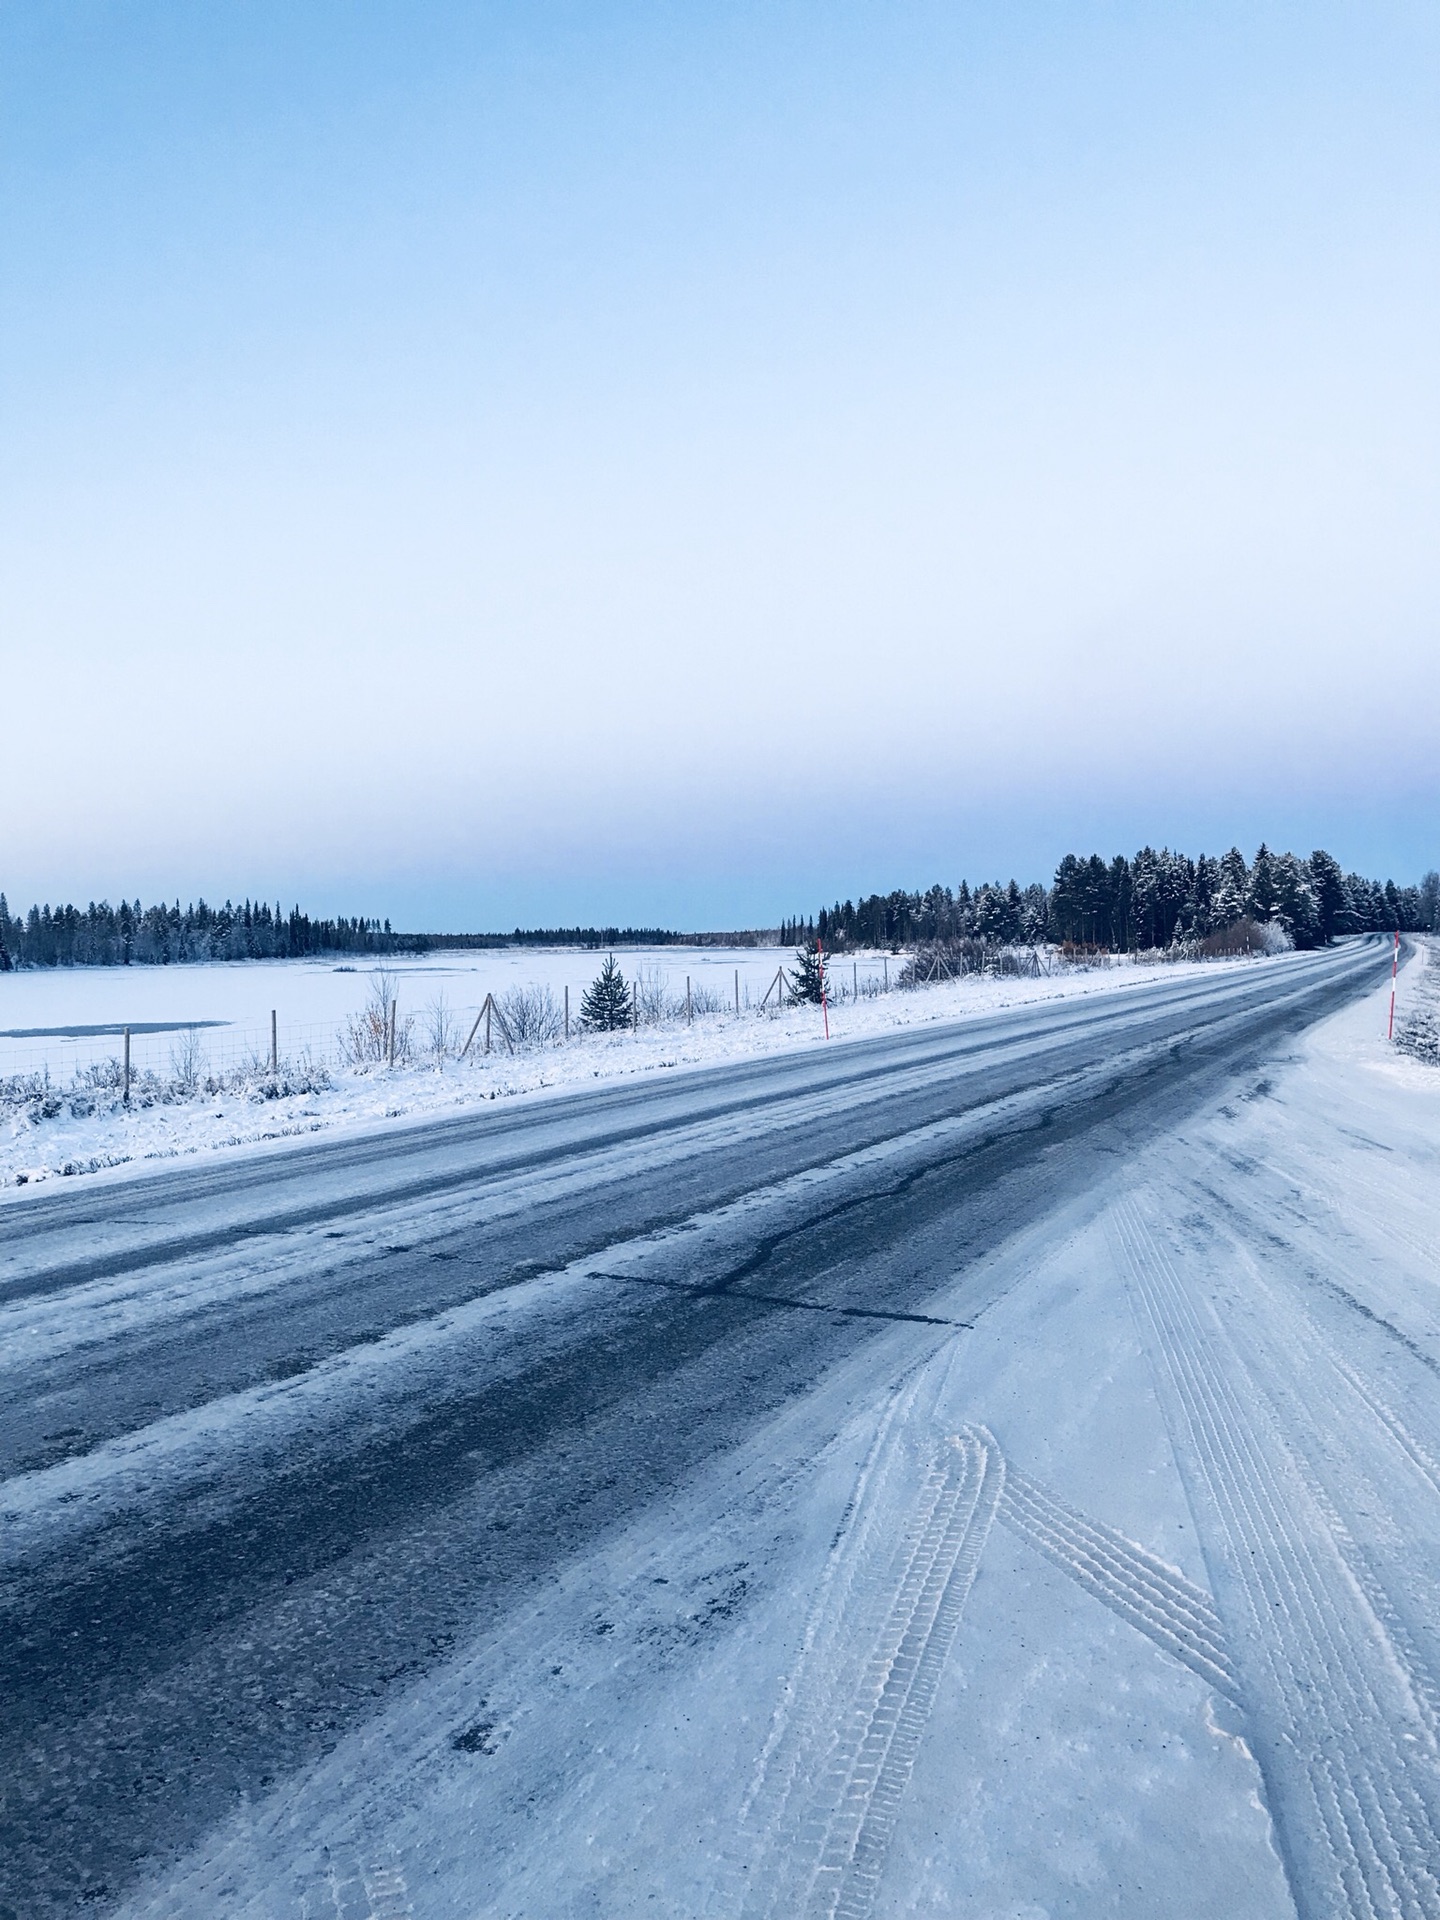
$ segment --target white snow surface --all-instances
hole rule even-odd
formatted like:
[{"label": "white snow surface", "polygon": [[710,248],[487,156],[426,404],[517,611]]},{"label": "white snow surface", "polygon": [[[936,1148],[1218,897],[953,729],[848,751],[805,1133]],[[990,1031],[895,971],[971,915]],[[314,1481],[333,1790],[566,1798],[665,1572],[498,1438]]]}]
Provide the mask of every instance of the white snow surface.
[{"label": "white snow surface", "polygon": [[[1094,968],[1065,968],[1041,979],[971,977],[909,991],[865,991],[897,976],[903,957],[873,955],[834,964],[828,1043],[820,1008],[757,1006],[780,965],[793,964],[792,949],[660,949],[618,953],[624,972],[660,976],[675,1001],[684,1001],[686,975],[732,1004],[737,971],[743,1011],[709,1015],[510,1054],[494,1026],[489,1057],[479,1035],[465,1060],[361,1068],[334,1065],[337,1029],[365,1006],[375,968],[307,962],[28,971],[0,977],[0,1074],[47,1071],[57,1094],[46,1113],[31,1100],[0,1118],[0,1200],[19,1201],[58,1177],[132,1172],[203,1152],[251,1149],[332,1130],[358,1131],[417,1123],[498,1099],[533,1098],[597,1082],[845,1041],[928,1022],[950,1021],[1066,996],[1128,991],[1221,967],[1284,967],[1285,959],[1142,964],[1122,959]],[[312,1056],[330,1062],[329,1085],[272,1098],[258,1068],[245,1086],[207,1098],[153,1098],[142,1091],[127,1110],[111,1095],[78,1115],[64,1095],[77,1063],[116,1056],[116,1024],[216,1022],[199,1033],[205,1058],[216,1065],[269,1060],[271,1006],[276,1008],[282,1069]],[[559,995],[570,984],[573,1015],[600,962],[591,952],[515,949],[387,963],[404,1014],[417,1014],[443,991],[464,1036],[488,993],[538,984]],[[148,1068],[167,1081],[177,1032],[135,1035],[131,1053],[137,1075]],[[36,1029],[110,1028],[69,1040]]]},{"label": "white snow surface", "polygon": [[[889,1329],[693,1486],[583,1554],[498,1637],[464,1648],[317,1764],[136,1891],[127,1914],[688,1915],[923,1914],[1028,1920],[1064,1915],[1272,1917],[1327,1914],[1437,1913],[1436,1867],[1415,1836],[1436,1830],[1440,1680],[1432,1642],[1440,1607],[1440,1292],[1440,1074],[1395,1058],[1384,1041],[1388,987],[1313,1028],[1288,1053],[1078,1201],[999,1247],[965,1325]],[[588,1281],[582,1272],[540,1280],[510,1311],[547,1316]],[[398,1388],[422,1336],[410,1329],[396,1347]],[[1250,1728],[1264,1733],[1271,1771],[1262,1779]],[[908,1675],[898,1718],[884,1677]],[[389,1361],[367,1360],[370,1393]]]}]

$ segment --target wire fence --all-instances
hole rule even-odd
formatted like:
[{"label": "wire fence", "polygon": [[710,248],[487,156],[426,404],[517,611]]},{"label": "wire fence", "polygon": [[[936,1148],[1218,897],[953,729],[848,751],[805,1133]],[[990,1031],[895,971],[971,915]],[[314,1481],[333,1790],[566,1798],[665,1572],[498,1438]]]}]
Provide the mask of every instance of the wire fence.
[{"label": "wire fence", "polygon": [[[102,1103],[111,1099],[178,1100],[243,1088],[279,1095],[320,1089],[347,1072],[455,1070],[499,1053],[532,1053],[576,1044],[594,1035],[582,1018],[582,995],[566,987],[506,985],[476,1001],[472,982],[464,1002],[448,1003],[443,980],[423,999],[418,978],[402,978],[382,968],[356,978],[368,996],[359,1008],[327,1021],[293,1022],[277,1007],[262,1025],[226,1021],[106,1023],[0,1035],[0,1111],[60,1097]],[[766,980],[752,970],[707,968],[697,975],[642,964],[630,973],[614,1032],[640,1034],[791,1015],[805,1003],[800,971],[781,963]],[[827,960],[824,991],[831,1009],[957,978],[957,956],[922,949],[910,955],[875,953]],[[1035,974],[1052,971],[1027,948],[966,954],[962,971]]]}]

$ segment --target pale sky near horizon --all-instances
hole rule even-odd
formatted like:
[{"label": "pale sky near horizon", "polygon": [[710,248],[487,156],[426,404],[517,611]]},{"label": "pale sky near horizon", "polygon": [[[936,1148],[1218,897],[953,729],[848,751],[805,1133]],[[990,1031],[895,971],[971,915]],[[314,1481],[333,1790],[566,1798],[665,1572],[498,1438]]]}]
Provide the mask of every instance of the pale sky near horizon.
[{"label": "pale sky near horizon", "polygon": [[1422,6],[587,6],[22,4],[0,13],[0,883],[11,899],[256,894],[433,927],[603,920],[733,927],[890,885],[1049,874],[1063,851],[1326,845],[1348,866],[1405,880],[1440,862],[1440,15]]}]

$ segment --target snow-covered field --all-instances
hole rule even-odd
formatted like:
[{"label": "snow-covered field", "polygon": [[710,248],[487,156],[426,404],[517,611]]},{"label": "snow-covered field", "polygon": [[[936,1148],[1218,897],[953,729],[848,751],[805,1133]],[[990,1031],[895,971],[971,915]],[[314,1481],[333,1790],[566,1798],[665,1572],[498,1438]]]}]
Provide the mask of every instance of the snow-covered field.
[{"label": "snow-covered field", "polygon": [[[310,962],[158,968],[53,970],[0,976],[0,1007],[9,1036],[0,1033],[0,1075],[48,1073],[49,1089],[14,1099],[0,1118],[0,1193],[23,1196],[56,1177],[162,1163],[181,1155],[303,1138],[325,1129],[384,1126],[623,1076],[694,1066],[826,1043],[821,1011],[810,1006],[761,1011],[758,1003],[790,950],[669,948],[621,954],[627,976],[641,969],[683,1001],[687,976],[732,1007],[738,974],[742,1012],[715,1014],[510,1054],[492,1031],[493,1052],[435,1063],[417,1042],[417,1059],[403,1066],[346,1067],[337,1060],[336,1033],[367,1001],[373,971]],[[1145,987],[1220,968],[1285,966],[1285,959],[1141,965],[1122,960],[1094,969],[1064,969],[1042,979],[969,978],[908,991],[879,991],[899,971],[900,959],[870,956],[835,968],[838,1002],[829,1010],[830,1043],[1067,996]],[[445,995],[464,1035],[488,993],[533,984],[570,992],[574,1012],[599,963],[595,954],[541,949],[422,959],[393,966],[402,1018]],[[117,1022],[166,1028],[132,1037],[132,1059],[140,1084],[128,1110],[114,1086],[75,1099],[69,1092],[78,1063],[115,1059]],[[215,1021],[200,1030],[201,1074],[255,1064],[218,1094],[177,1097],[172,1084],[175,1047],[185,1026]],[[267,1076],[270,1006],[295,1010],[297,1020],[279,1014],[280,1092]],[[60,1032],[100,1028],[65,1040]]]},{"label": "snow-covered field", "polygon": [[[376,962],[317,960],[198,964],[163,967],[33,969],[0,975],[0,1077],[49,1070],[52,1079],[67,1082],[74,1067],[114,1057],[122,1028],[132,1029],[132,1058],[138,1068],[167,1071],[177,1032],[200,1026],[208,1059],[226,1069],[258,1050],[268,1056],[272,1010],[285,1051],[333,1055],[338,1031],[363,1008]],[[473,1019],[488,992],[499,998],[512,987],[545,986],[561,1002],[568,987],[575,1013],[604,956],[584,949],[510,948],[396,957],[380,963],[397,984],[401,1015],[418,1017],[442,994],[457,1017]],[[793,949],[667,947],[616,951],[625,975],[663,976],[673,993],[683,996],[686,978],[731,1006],[738,980],[742,1006],[758,1003],[780,964],[793,965]],[[899,962],[870,955],[837,969],[840,988],[882,982]]]}]

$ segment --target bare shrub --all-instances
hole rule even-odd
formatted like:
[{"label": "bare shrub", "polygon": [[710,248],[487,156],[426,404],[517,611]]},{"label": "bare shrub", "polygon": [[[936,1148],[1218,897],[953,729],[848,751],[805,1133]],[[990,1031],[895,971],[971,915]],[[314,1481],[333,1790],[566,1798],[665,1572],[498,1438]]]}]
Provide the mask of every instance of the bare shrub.
[{"label": "bare shrub", "polygon": [[1199,953],[1205,957],[1233,957],[1282,953],[1293,949],[1293,941],[1279,922],[1261,923],[1247,916],[1209,934],[1199,944]]},{"label": "bare shrub", "polygon": [[172,1083],[177,1092],[186,1097],[194,1097],[206,1072],[207,1063],[198,1028],[192,1026],[186,1028],[170,1045],[170,1062]]},{"label": "bare shrub", "polygon": [[720,1014],[730,1010],[733,1004],[729,997],[713,987],[692,985],[691,994],[691,1009],[696,1016],[707,1016]]},{"label": "bare shrub", "polygon": [[553,1044],[562,1037],[564,1020],[563,1009],[547,986],[533,986],[509,988],[496,1003],[504,1023],[516,1048],[536,1049]]},{"label": "bare shrub", "polygon": [[667,975],[658,968],[641,968],[636,971],[633,981],[633,994],[640,1024],[659,1025],[670,1019],[684,1014],[684,1001],[670,995]]},{"label": "bare shrub", "polygon": [[916,949],[897,976],[897,986],[911,988],[966,976],[988,974],[1004,977],[1040,977],[1043,968],[1035,948],[1003,945],[975,937],[965,937],[951,940],[931,942]]},{"label": "bare shrub", "polygon": [[365,1007],[341,1029],[338,1037],[341,1056],[347,1063],[358,1066],[386,1063],[389,1059],[391,1025],[394,1020],[394,1058],[397,1064],[410,1061],[413,1051],[413,1017],[399,1018],[397,1012],[397,983],[394,975],[383,967],[370,975],[370,995]]},{"label": "bare shrub", "polygon": [[443,1069],[444,1060],[455,1053],[459,1037],[457,1020],[442,988],[423,1010],[422,1027],[427,1051],[431,1054],[438,1068]]},{"label": "bare shrub", "polygon": [[1067,940],[1054,950],[1054,957],[1062,966],[1081,968],[1108,968],[1113,957],[1110,950],[1093,943],[1078,942]]}]

